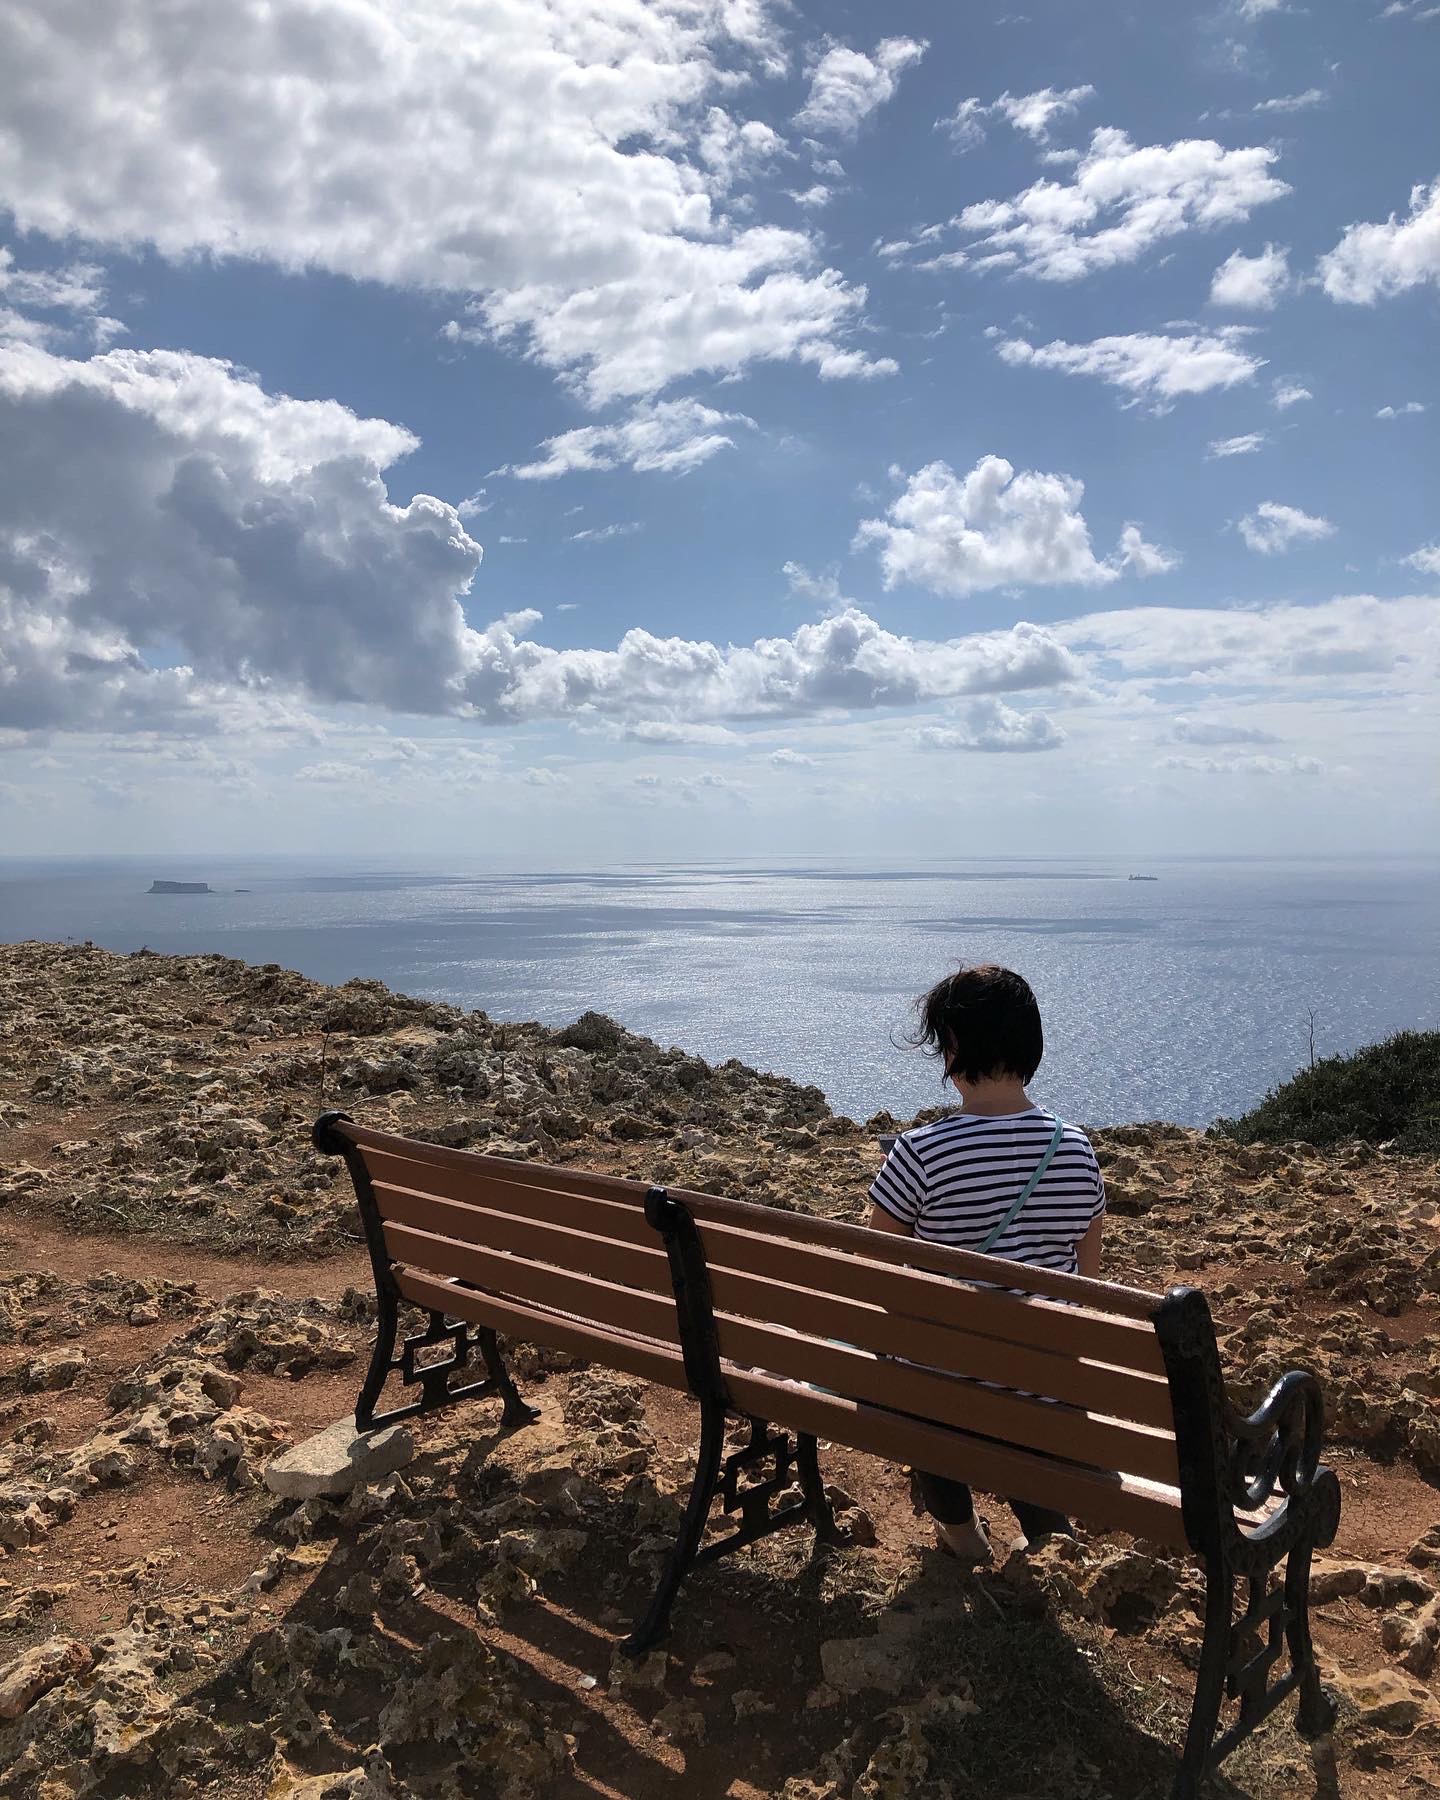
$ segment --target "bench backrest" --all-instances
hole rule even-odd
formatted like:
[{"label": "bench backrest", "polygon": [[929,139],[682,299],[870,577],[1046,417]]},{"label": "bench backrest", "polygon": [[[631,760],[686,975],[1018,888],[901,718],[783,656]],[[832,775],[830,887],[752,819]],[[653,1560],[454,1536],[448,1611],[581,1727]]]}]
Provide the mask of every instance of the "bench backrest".
[{"label": "bench backrest", "polygon": [[[1172,1395],[1153,1318],[1163,1296],[749,1203],[669,1189],[694,1221],[704,1253],[724,1379],[736,1408],[782,1425],[1169,1543],[1183,1544]],[[675,1387],[687,1386],[669,1259],[661,1237],[645,1218],[645,1184],[445,1148],[344,1122],[335,1127],[364,1161],[378,1229],[400,1293],[417,1304],[461,1316]]]}]

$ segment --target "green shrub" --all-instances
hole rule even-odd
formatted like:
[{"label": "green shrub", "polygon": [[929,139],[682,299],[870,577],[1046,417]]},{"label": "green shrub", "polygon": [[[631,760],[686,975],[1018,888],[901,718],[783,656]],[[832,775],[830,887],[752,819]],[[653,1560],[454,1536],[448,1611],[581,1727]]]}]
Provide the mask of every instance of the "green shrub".
[{"label": "green shrub", "polygon": [[1440,1152],[1440,1031],[1420,1032],[1406,1031],[1347,1056],[1326,1057],[1270,1092],[1258,1106],[1238,1119],[1217,1119],[1213,1132],[1243,1143],[1307,1141],[1321,1147],[1356,1138],[1370,1143],[1389,1143],[1409,1153]]}]

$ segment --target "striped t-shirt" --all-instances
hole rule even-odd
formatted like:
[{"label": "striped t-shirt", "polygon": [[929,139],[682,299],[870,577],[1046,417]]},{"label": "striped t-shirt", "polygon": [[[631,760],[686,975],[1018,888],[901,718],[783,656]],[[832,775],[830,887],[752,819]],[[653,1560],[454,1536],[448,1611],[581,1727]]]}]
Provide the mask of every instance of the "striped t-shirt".
[{"label": "striped t-shirt", "polygon": [[[899,1136],[870,1188],[870,1199],[924,1241],[977,1250],[1004,1216],[1040,1162],[1054,1134],[1057,1118],[1045,1109],[1033,1107],[1024,1112],[994,1116],[952,1114]],[[1051,1163],[1021,1210],[989,1253],[1050,1270],[1073,1273],[1077,1270],[1076,1245],[1105,1206],[1104,1183],[1090,1141],[1078,1127],[1066,1125]]]}]

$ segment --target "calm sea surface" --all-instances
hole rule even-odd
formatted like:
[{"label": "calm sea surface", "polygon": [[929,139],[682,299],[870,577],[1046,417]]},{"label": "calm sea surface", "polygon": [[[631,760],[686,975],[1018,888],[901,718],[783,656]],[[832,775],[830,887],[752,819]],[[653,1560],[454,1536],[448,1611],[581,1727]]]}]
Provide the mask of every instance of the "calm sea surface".
[{"label": "calm sea surface", "polygon": [[[941,1098],[934,1067],[893,1040],[907,1026],[912,996],[959,960],[1003,962],[1025,973],[1042,1003],[1048,1050],[1033,1093],[1090,1124],[1159,1118],[1197,1124],[1245,1109],[1308,1058],[1308,1011],[1314,1009],[1319,1053],[1350,1050],[1396,1030],[1440,1025],[1440,862],[1389,860],[1341,863],[1158,861],[1143,866],[1158,881],[1128,881],[1133,864],[1038,860],[921,862],[881,869],[824,860],[631,865],[586,871],[488,866],[446,871],[279,860],[184,862],[0,860],[0,940],[86,938],[116,950],[209,951],[292,967],[327,982],[374,976],[398,989],[510,1018],[562,1023],[588,1007],[716,1061],[730,1056],[819,1085],[837,1109],[862,1119],[882,1107],[903,1115]],[[209,880],[215,896],[149,896],[153,878]]]}]

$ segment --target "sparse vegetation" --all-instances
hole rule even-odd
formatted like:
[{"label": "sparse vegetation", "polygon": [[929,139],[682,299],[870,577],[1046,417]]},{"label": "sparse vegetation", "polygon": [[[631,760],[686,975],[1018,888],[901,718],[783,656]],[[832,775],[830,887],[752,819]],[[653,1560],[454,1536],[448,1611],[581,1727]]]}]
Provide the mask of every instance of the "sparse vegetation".
[{"label": "sparse vegetation", "polygon": [[1308,1142],[1321,1148],[1351,1140],[1388,1145],[1413,1155],[1440,1151],[1440,1031],[1406,1031],[1350,1055],[1322,1058],[1270,1093],[1256,1108],[1236,1119],[1217,1119],[1214,1132],[1242,1143]]}]

